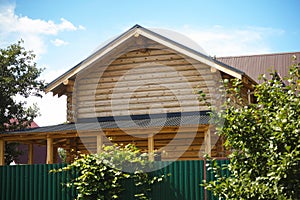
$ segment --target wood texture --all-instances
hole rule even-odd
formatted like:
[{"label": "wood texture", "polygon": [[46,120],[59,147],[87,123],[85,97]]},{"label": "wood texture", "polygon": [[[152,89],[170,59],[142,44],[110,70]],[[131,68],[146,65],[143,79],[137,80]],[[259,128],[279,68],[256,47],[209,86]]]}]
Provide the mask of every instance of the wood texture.
[{"label": "wood texture", "polygon": [[[177,112],[194,111],[207,109],[204,104],[199,103],[198,96],[194,91],[201,90],[209,95],[215,87],[218,81],[217,73],[211,71],[211,67],[189,58],[183,56],[169,49],[163,48],[161,49],[146,49],[142,51],[141,49],[127,52],[121,55],[107,66],[100,63],[91,67],[76,78],[73,95],[73,99],[76,99],[76,118],[102,117],[106,116],[148,114],[172,112]],[[208,95],[208,98],[213,98]]]},{"label": "wood texture", "polygon": [[33,164],[33,156],[34,150],[32,142],[31,144],[28,144],[28,164]]},{"label": "wood texture", "polygon": [[53,138],[47,138],[47,156],[46,160],[47,159],[46,163],[49,164],[53,164]]},{"label": "wood texture", "polygon": [[100,134],[96,136],[97,146],[97,154],[100,154],[102,151],[103,142],[103,138],[102,134]]},{"label": "wood texture", "polygon": [[148,137],[148,148],[149,160],[152,161],[154,160],[154,150],[155,146],[154,142],[154,138],[153,134],[149,134]]},{"label": "wood texture", "polygon": [[0,139],[0,166],[1,166],[5,165],[5,161],[4,157],[5,151],[5,141]]}]

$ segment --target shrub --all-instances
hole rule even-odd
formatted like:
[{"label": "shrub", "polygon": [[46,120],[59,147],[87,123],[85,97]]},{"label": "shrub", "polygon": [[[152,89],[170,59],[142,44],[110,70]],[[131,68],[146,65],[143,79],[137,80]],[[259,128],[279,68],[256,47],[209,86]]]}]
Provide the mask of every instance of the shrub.
[{"label": "shrub", "polygon": [[82,155],[69,165],[61,169],[56,170],[53,172],[58,172],[69,171],[77,174],[67,185],[67,187],[75,187],[78,193],[77,198],[79,200],[83,199],[88,200],[88,199],[95,200],[118,199],[124,190],[124,181],[131,180],[134,182],[135,187],[138,187],[137,191],[131,199],[148,199],[151,187],[154,183],[162,181],[165,177],[163,175],[158,177],[149,175],[146,171],[150,171],[154,163],[148,160],[148,153],[143,153],[133,145],[129,144],[125,146],[112,145],[114,146],[105,146],[102,153],[96,154]]}]

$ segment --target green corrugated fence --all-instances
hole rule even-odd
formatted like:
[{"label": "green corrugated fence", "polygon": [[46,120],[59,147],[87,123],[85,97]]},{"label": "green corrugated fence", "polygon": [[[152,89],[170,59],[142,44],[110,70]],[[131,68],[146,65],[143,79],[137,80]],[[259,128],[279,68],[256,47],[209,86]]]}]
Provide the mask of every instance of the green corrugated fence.
[{"label": "green corrugated fence", "polygon": [[61,183],[65,183],[70,179],[70,174],[66,173],[48,173],[52,169],[57,169],[66,165],[60,164],[53,164],[49,165],[45,164],[38,164],[36,165],[26,165],[4,166],[0,166],[0,199],[3,200],[64,200],[75,199],[71,196],[74,195],[75,190],[68,189],[63,187]]},{"label": "green corrugated fence", "polygon": [[[58,173],[48,173],[52,169],[56,169],[65,166],[64,164],[52,164],[50,165],[43,164],[39,165],[27,165],[5,166],[0,166],[0,200],[70,200],[75,198],[75,189],[68,189],[62,186],[62,183],[67,183],[72,175],[68,172]],[[159,170],[151,173],[156,174],[170,174],[164,182],[155,185],[151,193],[152,199],[157,200],[201,200],[205,199],[209,200],[218,199],[213,197],[211,193],[206,191],[200,185],[205,178],[207,181],[214,180],[211,172],[206,170],[205,161],[201,160],[197,161],[179,161],[173,162],[169,165]],[[122,196],[122,199],[132,199],[132,195],[136,189],[132,182],[131,184],[125,183],[126,190]],[[217,160],[218,164],[228,164],[229,160]],[[224,170],[223,173],[228,175],[228,171]]]}]

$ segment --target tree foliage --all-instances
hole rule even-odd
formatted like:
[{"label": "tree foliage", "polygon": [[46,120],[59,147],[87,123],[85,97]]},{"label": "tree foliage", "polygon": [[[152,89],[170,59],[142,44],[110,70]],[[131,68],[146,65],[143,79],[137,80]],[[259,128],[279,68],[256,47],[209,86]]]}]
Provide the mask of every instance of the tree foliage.
[{"label": "tree foliage", "polygon": [[[226,106],[223,112],[218,113],[219,118],[225,119],[223,127],[218,127],[218,134],[226,138],[226,147],[231,148],[230,162],[228,168],[232,174],[228,177],[223,177],[219,175],[220,169],[215,163],[211,166],[216,175],[216,180],[205,184],[205,187],[221,198],[230,199],[300,199],[300,193],[300,99],[299,95],[300,87],[300,64],[294,63],[290,68],[288,76],[282,81],[276,72],[270,74],[272,79],[268,79],[262,76],[262,83],[255,86],[254,94],[256,98],[256,103],[241,107]],[[235,80],[234,87],[228,88],[227,95],[236,95],[241,83]]]},{"label": "tree foliage", "polygon": [[151,185],[164,179],[164,175],[159,176],[152,176],[144,171],[150,170],[154,162],[148,161],[148,153],[143,153],[133,145],[129,144],[125,146],[120,146],[116,145],[112,146],[105,146],[103,152],[99,154],[94,154],[82,155],[69,165],[61,169],[55,170],[52,172],[59,172],[68,171],[72,173],[76,172],[77,174],[67,185],[67,187],[75,187],[78,193],[77,198],[79,200],[83,199],[86,200],[94,200],[119,199],[124,189],[124,181],[132,180],[137,188],[137,193],[130,199],[149,199],[149,193],[151,190]]},{"label": "tree foliage", "polygon": [[[36,106],[26,107],[26,101],[17,101],[16,97],[28,98],[30,96],[41,96],[41,92],[44,87],[44,82],[38,79],[43,69],[38,69],[34,60],[35,56],[32,51],[26,51],[22,45],[23,41],[20,41],[5,48],[0,49],[0,131],[14,130],[26,127],[31,123],[38,113]],[[7,155],[5,160],[8,165],[12,160],[16,158],[17,153],[14,148],[9,147],[7,144],[6,153]]]}]

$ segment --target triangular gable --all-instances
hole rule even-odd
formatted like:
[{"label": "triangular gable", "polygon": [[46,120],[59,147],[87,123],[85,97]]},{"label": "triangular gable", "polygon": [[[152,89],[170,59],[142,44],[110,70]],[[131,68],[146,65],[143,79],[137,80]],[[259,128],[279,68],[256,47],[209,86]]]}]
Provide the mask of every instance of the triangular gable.
[{"label": "triangular gable", "polygon": [[175,41],[168,38],[154,31],[144,28],[139,25],[135,25],[130,29],[114,39],[105,45],[87,58],[47,85],[45,91],[48,92],[52,91],[57,88],[63,86],[63,83],[67,83],[70,78],[75,76],[78,73],[107,54],[120,45],[129,39],[133,37],[139,37],[140,35],[145,37],[167,47],[189,57],[199,61],[213,68],[230,75],[241,80],[245,73],[237,69],[227,65],[208,56],[196,50],[184,45],[179,42],[181,41]]}]

